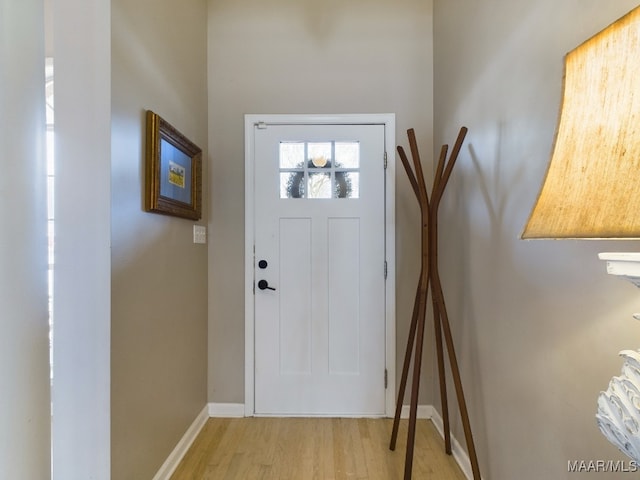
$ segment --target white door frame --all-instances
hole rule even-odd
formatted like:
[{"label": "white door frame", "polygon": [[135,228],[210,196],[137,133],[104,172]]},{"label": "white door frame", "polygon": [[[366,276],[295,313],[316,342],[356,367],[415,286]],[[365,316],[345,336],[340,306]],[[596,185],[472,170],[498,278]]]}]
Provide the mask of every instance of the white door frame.
[{"label": "white door frame", "polygon": [[254,222],[255,218],[254,205],[254,164],[255,160],[254,141],[254,126],[261,123],[268,125],[372,124],[385,125],[385,151],[388,157],[385,180],[385,251],[387,266],[385,313],[385,361],[387,372],[387,387],[385,397],[385,411],[387,417],[393,417],[395,411],[396,331],[395,308],[395,121],[395,114],[349,114],[327,115],[287,114],[246,114],[245,119],[245,298],[245,397],[244,406],[245,416],[253,416],[255,412],[255,386],[254,273]]}]

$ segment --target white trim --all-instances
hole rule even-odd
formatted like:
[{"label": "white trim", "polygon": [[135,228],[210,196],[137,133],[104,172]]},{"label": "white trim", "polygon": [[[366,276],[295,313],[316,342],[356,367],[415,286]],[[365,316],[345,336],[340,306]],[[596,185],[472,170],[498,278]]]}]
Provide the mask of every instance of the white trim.
[{"label": "white trim", "polygon": [[386,294],[385,302],[386,308],[386,359],[387,379],[386,402],[386,413],[387,417],[395,416],[396,396],[396,320],[395,316],[396,308],[396,285],[395,240],[396,234],[395,209],[395,153],[396,149],[395,130],[395,114],[385,115],[385,150],[387,157],[387,165],[385,177],[385,252],[387,265]]},{"label": "white trim", "polygon": [[387,266],[386,297],[386,337],[385,358],[388,386],[385,398],[385,412],[387,417],[393,417],[395,408],[396,334],[395,303],[396,297],[395,266],[395,114],[350,114],[328,115],[294,114],[290,115],[268,114],[245,114],[245,299],[245,393],[244,416],[253,416],[255,412],[254,394],[255,390],[254,366],[255,362],[254,297],[253,291],[254,285],[254,155],[254,125],[259,123],[272,124],[380,124],[385,125],[385,147],[388,159],[385,181],[385,205],[386,233],[385,244]]},{"label": "white trim", "polygon": [[234,418],[245,417],[246,405],[237,403],[209,403],[208,407],[208,411],[209,417]]},{"label": "white trim", "polygon": [[333,413],[323,414],[324,413],[316,414],[263,414],[253,414],[253,418],[302,418],[325,419],[333,419],[337,418],[346,419],[384,419],[389,418],[380,414],[376,415],[362,414],[345,414],[341,413],[337,414]]},{"label": "white trim", "polygon": [[182,459],[205,424],[209,417],[208,410],[208,406],[205,406],[185,433],[153,478],[153,480],[168,480],[174,472]]},{"label": "white trim", "polygon": [[244,135],[245,139],[245,260],[245,363],[245,396],[244,401],[245,408],[244,412],[245,416],[251,416],[255,413],[254,398],[254,389],[255,385],[254,376],[255,353],[254,330],[254,240],[254,209],[254,143],[254,132],[253,125],[257,122],[256,118],[250,115],[245,115]]},{"label": "white trim", "polygon": [[[434,412],[434,407],[430,405],[418,405],[417,410],[417,419],[426,419],[433,420]],[[410,412],[410,405],[403,405],[401,412],[401,419],[408,419]],[[441,429],[438,430],[441,432]]]}]

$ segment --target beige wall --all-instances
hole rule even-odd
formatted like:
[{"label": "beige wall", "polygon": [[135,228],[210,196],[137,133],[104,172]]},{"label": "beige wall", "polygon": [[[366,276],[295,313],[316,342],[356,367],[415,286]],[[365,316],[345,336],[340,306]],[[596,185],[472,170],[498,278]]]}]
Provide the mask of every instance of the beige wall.
[{"label": "beige wall", "polygon": [[[637,250],[640,245],[632,242],[522,241],[520,235],[534,201],[547,166],[559,107],[564,54],[635,6],[638,0],[600,1],[436,0],[434,5],[435,143],[450,139],[461,125],[469,126],[469,135],[442,205],[442,271],[454,325],[483,476],[494,480],[583,478],[567,472],[568,460],[623,459],[598,431],[594,418],[597,395],[620,370],[619,350],[640,346],[638,324],[629,317],[640,305],[637,289],[607,275],[596,254],[602,251]],[[600,474],[597,478],[621,478],[613,474]],[[463,438],[459,424],[456,420],[456,437]]]},{"label": "beige wall", "polygon": [[[417,0],[384,1],[380,0],[329,1],[239,0],[209,0],[209,112],[211,168],[211,235],[209,258],[209,402],[244,403],[244,148],[243,115],[249,113],[396,113],[396,139],[406,144],[406,128],[415,127],[424,153],[432,151],[432,60],[431,1]],[[402,358],[418,273],[419,216],[416,203],[403,171],[397,170],[397,287],[398,357]],[[425,377],[429,377],[431,369],[425,368]]]},{"label": "beige wall", "polygon": [[46,192],[44,148],[44,60],[43,7],[41,2],[1,0],[0,5],[0,106],[0,143],[2,150],[0,184],[0,461],[0,470],[4,478],[50,478],[50,414],[48,325],[47,302]]},{"label": "beige wall", "polygon": [[[193,221],[143,212],[145,109],[151,109],[159,114],[204,150],[203,163],[207,170],[206,37],[206,4],[203,0],[173,1],[117,0],[112,2],[112,291],[112,479],[151,479],[206,404],[207,333],[207,246],[192,243]],[[205,224],[208,208],[205,204],[203,221],[196,223]]]}]

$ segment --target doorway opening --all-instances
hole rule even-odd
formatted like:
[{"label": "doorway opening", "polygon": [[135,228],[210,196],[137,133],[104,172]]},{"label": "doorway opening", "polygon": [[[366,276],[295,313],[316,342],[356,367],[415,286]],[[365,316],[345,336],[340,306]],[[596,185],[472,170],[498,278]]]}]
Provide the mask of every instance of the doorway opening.
[{"label": "doorway opening", "polygon": [[245,120],[245,357],[245,415],[324,416],[392,416],[395,402],[395,273],[394,164],[387,161],[387,152],[395,147],[395,118],[393,114],[374,115],[246,115]]},{"label": "doorway opening", "polygon": [[46,103],[45,107],[46,119],[46,161],[47,183],[47,229],[48,251],[48,305],[49,327],[49,351],[50,381],[52,384],[53,378],[53,317],[54,285],[54,249],[55,235],[54,220],[55,164],[54,141],[54,66],[52,57],[45,58],[45,99]]}]

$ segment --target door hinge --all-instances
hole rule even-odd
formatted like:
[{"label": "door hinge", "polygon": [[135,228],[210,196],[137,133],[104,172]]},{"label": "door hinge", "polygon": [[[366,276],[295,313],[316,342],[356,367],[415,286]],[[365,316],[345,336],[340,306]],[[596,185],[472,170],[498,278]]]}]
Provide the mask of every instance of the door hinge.
[{"label": "door hinge", "polygon": [[388,387],[388,371],[386,368],[384,371],[384,388],[387,389]]},{"label": "door hinge", "polygon": [[386,259],[384,262],[384,277],[385,281],[387,279],[388,271],[388,265]]},{"label": "door hinge", "polygon": [[384,168],[386,171],[388,163],[387,153],[385,150],[384,155]]}]

